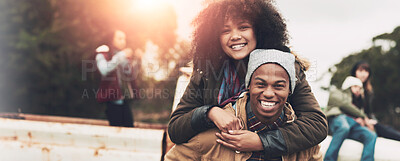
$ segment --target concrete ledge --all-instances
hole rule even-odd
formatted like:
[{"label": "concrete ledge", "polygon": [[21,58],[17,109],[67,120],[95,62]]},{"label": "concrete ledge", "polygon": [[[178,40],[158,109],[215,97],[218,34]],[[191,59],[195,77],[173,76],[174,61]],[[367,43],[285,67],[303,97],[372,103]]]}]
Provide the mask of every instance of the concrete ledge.
[{"label": "concrete ledge", "polygon": [[[39,121],[48,122],[69,123],[77,124],[96,125],[109,126],[109,124],[107,120],[95,119],[81,118],[71,117],[59,116],[39,115],[35,114],[15,113],[0,113],[0,118],[8,118],[24,120]],[[153,123],[147,123],[135,121],[134,126],[138,128],[155,129],[166,129],[167,125],[165,124]]]},{"label": "concrete ledge", "polygon": [[[399,161],[400,159],[400,142],[395,140],[386,139],[384,138],[378,137],[375,147],[375,161]],[[362,152],[363,146],[362,144],[354,140],[348,139],[346,139],[343,144],[339,152],[339,155],[338,160],[341,161],[360,161]],[[328,136],[325,140],[320,143],[321,147],[320,151],[324,153],[324,156],[328,148],[332,138],[331,136]]]},{"label": "concrete ledge", "polygon": [[133,128],[114,127],[104,126],[63,123],[32,121],[0,118],[0,160],[16,161],[23,160],[59,160],[63,161],[76,160],[133,160],[160,160],[162,155],[162,142],[164,130]]}]

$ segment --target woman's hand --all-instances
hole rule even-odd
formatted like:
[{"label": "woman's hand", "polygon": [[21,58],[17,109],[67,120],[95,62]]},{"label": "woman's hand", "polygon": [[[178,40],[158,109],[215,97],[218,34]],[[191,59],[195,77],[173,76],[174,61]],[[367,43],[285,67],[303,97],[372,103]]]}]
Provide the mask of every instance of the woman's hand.
[{"label": "woman's hand", "polygon": [[207,116],[210,120],[214,122],[214,123],[221,131],[226,133],[230,130],[240,130],[242,127],[240,120],[232,114],[216,106],[214,107],[213,107],[208,111]]},{"label": "woman's hand", "polygon": [[354,119],[356,122],[362,126],[365,126],[365,122],[364,118],[359,117]]},{"label": "woman's hand", "polygon": [[229,133],[222,132],[220,133],[216,133],[216,136],[220,139],[217,139],[217,142],[228,148],[238,151],[248,152],[253,151],[259,151],[264,150],[263,147],[262,143],[259,137],[256,133],[246,130],[230,130]]},{"label": "woman's hand", "polygon": [[121,50],[125,52],[125,57],[128,58],[132,58],[132,57],[134,53],[131,48],[124,48],[126,49]]},{"label": "woman's hand", "polygon": [[370,119],[367,117],[365,117],[365,124],[368,129],[372,131],[375,131],[374,126],[376,123],[377,122],[375,122],[371,119]]}]

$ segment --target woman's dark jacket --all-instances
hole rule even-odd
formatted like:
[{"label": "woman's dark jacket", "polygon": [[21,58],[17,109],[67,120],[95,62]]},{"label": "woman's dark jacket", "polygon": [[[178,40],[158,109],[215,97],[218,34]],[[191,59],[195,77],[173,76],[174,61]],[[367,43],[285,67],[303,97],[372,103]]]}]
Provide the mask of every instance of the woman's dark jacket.
[{"label": "woman's dark jacket", "polygon": [[[327,123],[326,118],[314,96],[308,83],[303,69],[296,62],[296,72],[297,80],[294,92],[289,98],[289,102],[294,109],[298,119],[293,124],[265,133],[259,135],[263,145],[266,156],[279,156],[293,153],[310,148],[318,144],[327,137]],[[176,110],[172,113],[168,127],[168,133],[172,142],[179,144],[184,143],[199,133],[215,126],[211,123],[206,114],[210,107],[217,105],[217,97],[222,81],[222,76],[211,72],[206,74],[200,70],[194,70],[190,81],[180,101]]]}]

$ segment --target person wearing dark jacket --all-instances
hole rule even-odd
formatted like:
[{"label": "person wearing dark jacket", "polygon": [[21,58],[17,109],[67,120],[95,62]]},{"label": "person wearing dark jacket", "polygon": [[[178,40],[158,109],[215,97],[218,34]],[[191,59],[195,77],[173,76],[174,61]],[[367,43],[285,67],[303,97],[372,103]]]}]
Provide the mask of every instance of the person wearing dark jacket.
[{"label": "person wearing dark jacket", "polygon": [[[294,89],[296,84],[295,65],[295,58],[292,54],[276,50],[271,50],[255,49],[250,55],[247,74],[245,82],[247,90],[243,91],[236,99],[229,102],[223,109],[241,120],[243,129],[230,132],[232,133],[241,133],[247,130],[261,134],[277,128],[286,126],[293,123],[297,118],[292,107],[287,101],[287,99]],[[175,160],[210,160],[214,161],[221,160],[237,161],[272,160],[299,161],[313,161],[322,160],[322,155],[319,151],[320,147],[317,145],[311,148],[304,149],[299,152],[271,158],[267,158],[262,151],[245,152],[235,151],[217,143],[221,141],[217,137],[223,137],[224,133],[219,134],[219,129],[213,128],[200,133],[194,137],[187,143],[176,145],[167,153],[165,159],[166,161]]]},{"label": "person wearing dark jacket", "polygon": [[298,117],[292,124],[260,134],[249,131],[239,134],[228,134],[228,130],[239,130],[241,127],[239,119],[221,109],[234,96],[244,89],[244,79],[247,67],[249,53],[255,49],[276,49],[289,52],[286,46],[288,42],[288,37],[285,23],[271,2],[262,0],[243,1],[239,0],[223,0],[210,3],[198,16],[194,22],[195,28],[193,44],[193,59],[194,69],[189,83],[176,109],[172,114],[168,126],[168,133],[172,142],[179,144],[186,143],[194,136],[208,129],[215,127],[226,133],[227,137],[223,138],[224,145],[240,151],[263,151],[265,156],[271,157],[294,153],[318,145],[327,135],[327,124],[326,119],[317,102],[305,77],[306,64],[296,57],[296,87],[293,93],[288,99]]}]

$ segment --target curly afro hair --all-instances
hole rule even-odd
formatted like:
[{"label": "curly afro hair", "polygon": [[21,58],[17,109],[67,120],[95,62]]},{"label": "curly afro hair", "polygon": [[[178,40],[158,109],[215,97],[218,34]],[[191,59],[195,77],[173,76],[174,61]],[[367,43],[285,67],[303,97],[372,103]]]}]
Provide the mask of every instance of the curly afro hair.
[{"label": "curly afro hair", "polygon": [[285,22],[278,11],[273,5],[271,1],[261,0],[219,0],[209,3],[207,7],[201,11],[192,23],[195,28],[193,35],[192,50],[194,69],[200,69],[206,71],[207,63],[211,63],[214,69],[220,69],[222,62],[229,59],[227,55],[223,51],[219,41],[220,34],[220,30],[223,26],[225,21],[229,19],[236,20],[245,19],[251,23],[256,36],[257,43],[256,48],[263,49],[276,49],[289,52],[286,46],[288,43],[288,36]]}]

